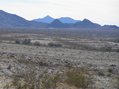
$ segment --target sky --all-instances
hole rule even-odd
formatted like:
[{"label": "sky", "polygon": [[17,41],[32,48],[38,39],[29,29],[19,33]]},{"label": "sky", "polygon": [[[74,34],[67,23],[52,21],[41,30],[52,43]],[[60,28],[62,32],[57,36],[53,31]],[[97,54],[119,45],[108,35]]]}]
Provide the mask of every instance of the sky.
[{"label": "sky", "polygon": [[49,15],[54,18],[66,17],[70,17],[77,20],[82,20],[86,18],[95,23],[99,23],[101,25],[115,25],[119,26],[119,0],[0,0],[0,10],[3,10],[9,13],[15,14],[20,16],[28,20],[34,20],[32,19],[42,18],[48,15]]}]

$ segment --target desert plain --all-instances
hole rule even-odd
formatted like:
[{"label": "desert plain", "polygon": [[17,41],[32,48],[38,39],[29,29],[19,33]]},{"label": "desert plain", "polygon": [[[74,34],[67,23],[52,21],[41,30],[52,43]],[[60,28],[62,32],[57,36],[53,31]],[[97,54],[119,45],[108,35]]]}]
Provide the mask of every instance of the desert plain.
[{"label": "desert plain", "polygon": [[[18,74],[19,76],[23,76],[19,74],[29,71],[29,69],[31,69],[35,70],[35,73],[38,74],[45,70],[50,74],[60,73],[61,74],[74,68],[78,68],[83,70],[87,70],[91,72],[92,74],[90,75],[93,81],[92,87],[80,88],[78,88],[74,85],[67,85],[67,87],[53,88],[48,88],[51,89],[117,89],[119,88],[118,84],[119,84],[117,81],[119,76],[119,29],[102,29],[104,28],[99,29],[99,28],[92,29],[84,28],[86,29],[70,28],[60,28],[62,29],[56,28],[0,28],[0,89],[23,89],[14,87],[10,88],[5,88],[5,86],[10,84],[13,79],[13,75]],[[24,40],[29,40],[29,43],[24,43]],[[41,89],[36,87],[37,88],[30,88],[33,89]],[[42,88],[45,89],[47,88]]]}]

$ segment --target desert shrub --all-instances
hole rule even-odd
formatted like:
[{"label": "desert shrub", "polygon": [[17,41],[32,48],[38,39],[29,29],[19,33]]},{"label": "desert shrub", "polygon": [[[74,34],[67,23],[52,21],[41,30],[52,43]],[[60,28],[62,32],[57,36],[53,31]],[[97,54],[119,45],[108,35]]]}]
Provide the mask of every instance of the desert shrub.
[{"label": "desert shrub", "polygon": [[61,47],[63,45],[59,44],[55,44],[55,47]]},{"label": "desert shrub", "polygon": [[116,80],[114,84],[114,89],[119,89],[119,73],[116,78]]},{"label": "desert shrub", "polygon": [[63,45],[59,44],[56,44],[52,42],[51,42],[47,44],[49,45],[47,46],[54,47],[61,47]]},{"label": "desert shrub", "polygon": [[106,47],[105,50],[107,51],[111,51],[112,49],[112,47]]},{"label": "desert shrub", "polygon": [[40,66],[49,66],[49,63],[43,59],[42,59],[38,61],[37,60],[37,64]]},{"label": "desert shrub", "polygon": [[119,49],[117,49],[117,52],[119,52]]},{"label": "desert shrub", "polygon": [[104,51],[108,52],[112,51],[112,47],[104,46],[106,47],[102,47],[101,46],[100,51]]},{"label": "desert shrub", "polygon": [[40,43],[36,41],[33,45],[38,46],[42,45]]},{"label": "desert shrub", "polygon": [[114,69],[112,68],[108,68],[107,70],[109,73],[113,73],[114,71]]},{"label": "desert shrub", "polygon": [[114,42],[119,42],[119,38],[112,40]]},{"label": "desert shrub", "polygon": [[16,45],[17,44],[20,44],[20,40],[16,39],[18,40],[15,40]]},{"label": "desert shrub", "polygon": [[49,44],[48,42],[48,46],[52,46],[50,47],[54,46],[54,43],[50,42]]},{"label": "desert shrub", "polygon": [[70,69],[73,67],[73,63],[66,63],[65,66],[66,67]]},{"label": "desert shrub", "polygon": [[77,71],[68,71],[66,72],[66,76],[65,83],[66,83],[72,86],[76,86],[75,87],[84,89],[92,85],[93,83],[93,82],[90,77],[90,76]]},{"label": "desert shrub", "polygon": [[119,89],[119,75],[117,78],[117,85],[116,83],[117,87],[116,85],[117,89]]},{"label": "desert shrub", "polygon": [[101,76],[105,76],[104,72],[102,71],[98,71],[98,75]]},{"label": "desert shrub", "polygon": [[17,60],[19,63],[30,64],[31,65],[32,64],[36,64],[36,63],[30,60],[23,58],[21,58]]},{"label": "desert shrub", "polygon": [[45,72],[38,77],[43,79],[41,81],[42,87],[42,89],[55,89],[57,87],[57,83],[60,83],[62,78],[60,77],[62,77],[61,74],[55,73],[57,74],[51,75],[46,72]]},{"label": "desert shrub", "polygon": [[31,44],[31,39],[24,39],[22,43],[22,44],[26,44],[27,45]]},{"label": "desert shrub", "polygon": [[12,67],[11,65],[7,65],[9,66],[6,68],[10,70]]}]

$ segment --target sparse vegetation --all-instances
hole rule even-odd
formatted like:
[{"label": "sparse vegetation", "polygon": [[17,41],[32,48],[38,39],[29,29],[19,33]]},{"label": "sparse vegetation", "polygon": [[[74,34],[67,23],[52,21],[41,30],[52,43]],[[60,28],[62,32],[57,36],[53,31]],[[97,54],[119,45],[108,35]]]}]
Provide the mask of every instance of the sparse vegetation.
[{"label": "sparse vegetation", "polygon": [[16,39],[18,40],[15,40],[16,45],[17,44],[20,44],[21,43],[20,40]]},{"label": "sparse vegetation", "polygon": [[112,51],[112,47],[106,46],[105,47],[101,47],[100,50],[100,51],[104,51],[108,52]]},{"label": "sparse vegetation", "polygon": [[114,86],[115,89],[119,89],[119,73],[116,77],[116,80],[113,86]]},{"label": "sparse vegetation", "polygon": [[99,72],[98,70],[98,75],[101,76],[105,76],[104,72],[100,70]]},{"label": "sparse vegetation", "polygon": [[108,68],[108,70],[106,70],[110,73],[113,73],[114,71],[114,69],[112,68]]},{"label": "sparse vegetation", "polygon": [[31,39],[24,39],[22,43],[23,44],[30,45],[31,43]]},{"label": "sparse vegetation", "polygon": [[[119,66],[118,61],[119,57],[118,56],[119,49],[119,45],[118,41],[113,41],[119,38],[119,30],[107,29],[72,29],[68,28],[63,29],[55,28],[48,28],[50,29],[44,28],[9,28],[5,28],[0,30],[0,39],[2,42],[0,45],[0,78],[5,77],[10,80],[2,79],[0,79],[0,89],[2,89],[1,87],[2,83],[7,83],[7,87],[3,89],[11,89],[9,88],[16,89],[70,89],[112,89],[115,87],[112,85],[116,84],[116,88],[118,84],[116,81],[119,72],[118,67]],[[16,44],[20,44],[21,45],[16,45]],[[26,44],[24,45],[21,44]]]},{"label": "sparse vegetation", "polygon": [[73,71],[68,71],[66,72],[66,76],[65,83],[69,84],[71,87],[72,85],[78,88],[86,89],[87,87],[91,87],[91,86],[93,83],[92,79],[91,79],[88,74],[87,76],[85,75],[80,71],[75,71],[71,70]]},{"label": "sparse vegetation", "polygon": [[33,45],[36,46],[41,46],[41,44],[40,43],[36,41]]},{"label": "sparse vegetation", "polygon": [[117,49],[117,52],[119,52],[119,49]]},{"label": "sparse vegetation", "polygon": [[117,77],[116,88],[119,89],[119,76]]},{"label": "sparse vegetation", "polygon": [[49,44],[48,42],[48,46],[53,47],[61,47],[63,45],[59,44],[58,44],[50,42]]},{"label": "sparse vegetation", "polygon": [[27,71],[23,73],[19,73],[12,76],[13,79],[10,84],[8,84],[3,88],[8,89],[14,88],[17,89],[55,89],[59,86],[56,86],[61,83],[65,83],[69,85],[70,86],[74,86],[78,88],[76,89],[80,88],[84,89],[89,88],[87,89],[92,89],[93,80],[92,79],[90,76],[91,75],[86,74],[81,71],[77,71],[73,70],[67,71],[61,74],[61,73],[50,74],[47,70],[43,71],[41,74],[37,74],[36,71],[36,69],[29,67],[28,71]]}]

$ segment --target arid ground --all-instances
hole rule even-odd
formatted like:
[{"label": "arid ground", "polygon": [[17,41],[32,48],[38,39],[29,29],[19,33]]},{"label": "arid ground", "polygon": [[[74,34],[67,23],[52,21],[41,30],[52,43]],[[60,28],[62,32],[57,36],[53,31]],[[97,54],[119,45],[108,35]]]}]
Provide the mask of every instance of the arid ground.
[{"label": "arid ground", "polygon": [[[69,28],[63,29],[57,29],[51,28],[47,29],[43,28],[37,29],[39,28],[0,28],[0,89],[4,89],[2,88],[10,84],[13,79],[13,75],[19,73],[17,72],[22,73],[28,70],[28,68],[35,68],[37,69],[37,73],[41,73],[42,71],[47,70],[49,74],[61,73],[61,74],[65,72],[74,68],[77,68],[87,70],[91,72],[92,73],[91,77],[93,81],[93,85],[92,83],[93,88],[88,87],[86,88],[85,89],[118,89],[119,87],[117,84],[117,79],[119,76],[119,29],[77,29]],[[75,87],[69,88],[71,87],[60,88],[56,88],[59,89],[83,89],[85,88],[77,88],[77,87],[73,85]],[[19,89],[17,88],[13,87],[9,89]],[[28,43],[23,41],[28,40],[30,41]],[[30,65],[30,67],[26,68],[26,67]],[[37,88],[31,88],[34,89],[39,89]],[[66,85],[69,86],[71,85]]]}]

